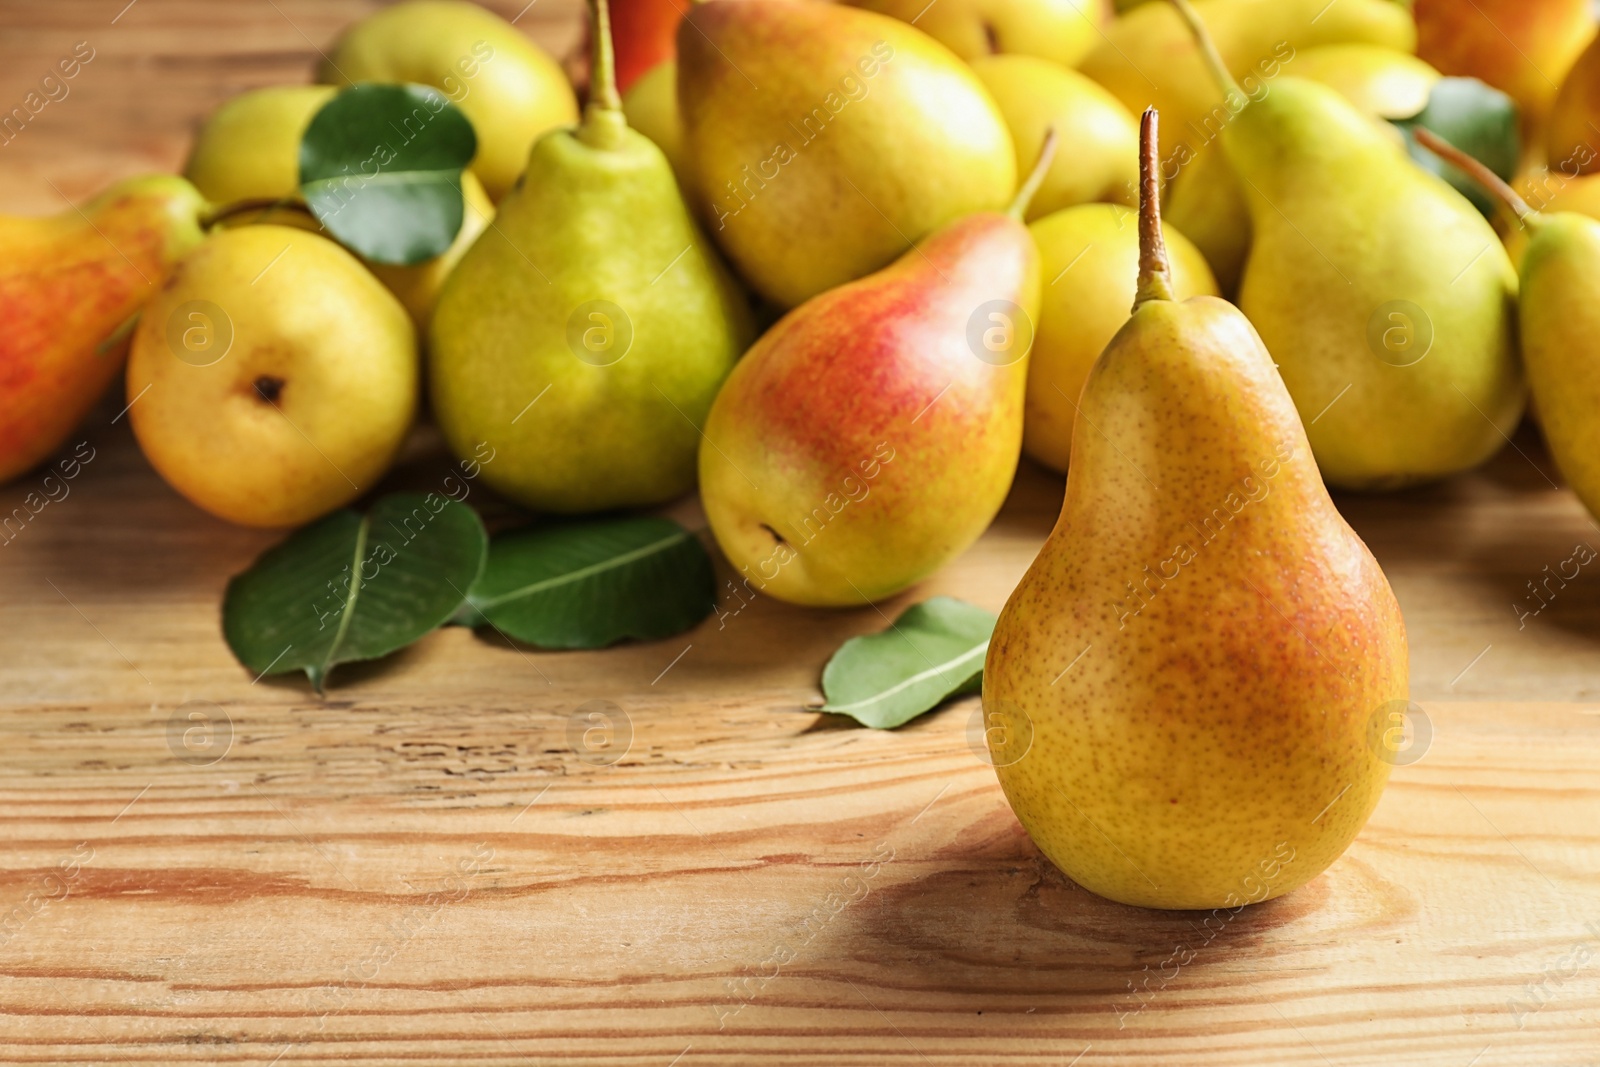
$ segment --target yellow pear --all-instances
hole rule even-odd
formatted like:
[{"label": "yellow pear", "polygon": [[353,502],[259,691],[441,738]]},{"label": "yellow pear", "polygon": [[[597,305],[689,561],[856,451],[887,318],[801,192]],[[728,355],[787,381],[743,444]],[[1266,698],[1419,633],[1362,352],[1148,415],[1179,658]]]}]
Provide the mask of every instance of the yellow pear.
[{"label": "yellow pear", "polygon": [[[1080,392],[1093,364],[1107,344],[1128,319],[1136,294],[1139,248],[1137,214],[1121,204],[1084,204],[1057,212],[1032,223],[1029,228],[1041,254],[1042,300],[1030,359],[1025,409],[1023,449],[1028,456],[1058,472],[1067,470]],[[1216,282],[1199,250],[1170,225],[1162,226],[1170,261],[1173,289],[1178,299],[1218,294]]]},{"label": "yellow pear", "polygon": [[1025,55],[994,55],[972,60],[971,67],[996,101],[1012,136],[1018,173],[1026,173],[1038,157],[1048,129],[1054,129],[1061,147],[1028,211],[1028,222],[1074,204],[1096,201],[1136,202],[1137,131],[1134,119],[1115,97],[1087,77],[1048,61]]},{"label": "yellow pear", "polygon": [[[852,4],[885,14],[916,26],[968,61],[995,54],[1035,56],[1069,68],[1078,64],[1100,40],[1100,28],[1107,16],[1105,0],[940,0],[935,4],[924,0],[846,0]],[[1031,166],[1035,155],[1028,155],[1024,164]]]},{"label": "yellow pear", "polygon": [[[244,93],[223,104],[202,127],[185,168],[185,176],[213,203],[225,207],[258,200],[284,200],[290,205],[231,214],[222,224],[237,225],[265,222],[323,232],[321,224],[303,210],[299,187],[299,145],[314,114],[338,92],[334,87],[319,85],[270,86]],[[448,250],[433,259],[407,266],[368,263],[369,268],[398,296],[420,330],[426,330],[440,288],[457,261],[493,218],[493,205],[475,175],[464,172],[461,185],[465,206],[461,228]]]},{"label": "yellow pear", "polygon": [[372,489],[393,460],[414,417],[419,373],[414,327],[398,301],[347,250],[301,228],[255,225],[216,231],[175,267],[167,283],[145,308],[134,336],[126,374],[130,420],[145,456],[168,483],[199,507],[237,524],[273,527],[300,524],[324,515]]},{"label": "yellow pear", "polygon": [[1398,604],[1377,562],[1335,509],[1314,462],[1301,421],[1263,342],[1238,308],[1210,296],[1176,301],[1162,250],[1156,203],[1156,154],[1152,121],[1147,124],[1138,298],[1131,316],[1097,361],[1084,387],[1060,520],[998,617],[982,677],[986,736],[1001,785],[1020,822],[1043,853],[1080,886],[1121,903],[1163,909],[1235,908],[1288,893],[1325,870],[1360,832],[1387,782],[1407,695],[1407,643]]},{"label": "yellow pear", "polygon": [[[1600,220],[1600,174],[1584,174],[1576,177],[1559,171],[1539,170],[1526,175],[1516,183],[1516,193],[1534,209],[1544,212],[1571,212]],[[1504,241],[1512,262],[1520,267],[1527,243],[1527,229],[1517,224],[1505,232]]]},{"label": "yellow pear", "polygon": [[559,65],[505,19],[467,0],[405,0],[358,21],[337,40],[318,69],[318,81],[342,86],[366,81],[425,84],[440,89],[471,120],[479,142],[472,168],[492,200],[498,202],[512,187],[525,168],[532,144],[545,132],[577,122],[576,98]]}]

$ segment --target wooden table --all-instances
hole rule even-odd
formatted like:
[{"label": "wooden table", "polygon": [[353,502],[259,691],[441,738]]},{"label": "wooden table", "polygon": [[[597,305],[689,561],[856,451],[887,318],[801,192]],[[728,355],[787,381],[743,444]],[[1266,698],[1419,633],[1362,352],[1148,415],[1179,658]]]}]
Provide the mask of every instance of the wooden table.
[{"label": "wooden table", "polygon": [[[573,655],[531,652],[452,628],[378,665],[341,668],[326,700],[291,678],[251,681],[219,639],[222,585],[275,538],[210,520],[168,491],[141,459],[111,396],[84,427],[95,460],[0,553],[0,1063],[298,1063],[901,1064],[1437,1065],[1441,1067],[1576,1067],[1600,1063],[1600,585],[1588,566],[1536,615],[1518,621],[1527,586],[1599,536],[1528,431],[1477,475],[1402,496],[1339,500],[1390,574],[1410,625],[1416,695],[1434,728],[1426,757],[1398,770],[1371,823],[1342,860],[1302,890],[1208,929],[1192,915],[1134,910],[1097,899],[1061,877],[1028,842],[971,743],[972,699],[886,734],[805,711],[824,660],[844,637],[883,627],[877,611],[820,612],[763,601],[671,641]],[[24,93],[32,71],[84,38],[98,50],[70,96],[0,151],[0,202],[7,211],[48,210],[121,174],[179,165],[192,124],[230,91],[304,75],[313,49],[367,4],[262,0],[234,4],[145,0],[86,1],[0,5],[0,102]],[[885,613],[938,592],[999,608],[1051,525],[1062,483],[1026,465],[1004,513],[980,545]],[[572,714],[593,699],[617,704],[629,753],[611,765],[587,756]],[[425,486],[444,473],[437,441],[420,431],[389,485]],[[572,4],[543,0],[519,22],[559,51],[573,38]],[[36,488],[30,475],[0,490],[0,513]]]}]

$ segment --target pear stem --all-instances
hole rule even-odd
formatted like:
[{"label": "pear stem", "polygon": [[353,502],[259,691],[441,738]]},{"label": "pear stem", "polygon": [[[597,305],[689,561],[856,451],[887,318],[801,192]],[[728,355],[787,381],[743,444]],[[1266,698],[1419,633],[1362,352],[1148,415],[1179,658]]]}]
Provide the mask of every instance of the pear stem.
[{"label": "pear stem", "polygon": [[1161,228],[1160,199],[1159,123],[1157,110],[1151,106],[1142,113],[1140,131],[1139,264],[1138,288],[1132,311],[1153,300],[1175,300],[1168,257]]},{"label": "pear stem", "polygon": [[616,83],[613,44],[610,27],[608,0],[590,0],[593,14],[592,29],[592,49],[589,94],[589,106],[611,111],[621,110],[621,103]]},{"label": "pear stem", "polygon": [[1499,200],[1512,212],[1519,223],[1526,226],[1537,222],[1541,216],[1514,189],[1484,164],[1425,127],[1417,126],[1412,130],[1418,142],[1435,154],[1465,173]]},{"label": "pear stem", "polygon": [[293,211],[315,219],[315,215],[304,202],[293,198],[250,198],[223,205],[211,207],[200,216],[199,223],[201,228],[208,231],[227,219],[240,215],[258,211],[268,211],[278,209]]},{"label": "pear stem", "polygon": [[1225,95],[1231,94],[1246,98],[1227,67],[1202,19],[1187,0],[1170,0],[1192,35],[1200,51],[1202,60]]},{"label": "pear stem", "polygon": [[1033,168],[1019,189],[1007,212],[1014,218],[1022,222],[1028,208],[1046,176],[1056,153],[1059,139],[1054,125],[1046,128],[1043,142]]}]

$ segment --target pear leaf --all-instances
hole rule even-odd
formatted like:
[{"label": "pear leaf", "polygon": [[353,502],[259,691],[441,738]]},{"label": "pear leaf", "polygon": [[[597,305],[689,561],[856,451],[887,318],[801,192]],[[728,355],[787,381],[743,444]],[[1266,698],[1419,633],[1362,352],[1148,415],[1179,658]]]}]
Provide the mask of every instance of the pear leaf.
[{"label": "pear leaf", "polygon": [[1474,78],[1446,77],[1435,83],[1426,106],[1414,117],[1391,120],[1404,134],[1409,154],[1418,165],[1439,176],[1469,198],[1484,215],[1492,218],[1499,204],[1478,183],[1419,144],[1411,131],[1421,125],[1480,161],[1507,181],[1514,174],[1520,151],[1517,105],[1508,95]]},{"label": "pear leaf", "polygon": [[519,528],[496,536],[489,545],[488,561],[456,621],[472,626],[490,625],[507,637],[543,648],[599,648],[626,638],[657,639],[680,633],[706,618],[715,607],[715,581],[709,556],[698,538],[676,522],[663,518],[639,517]]},{"label": "pear leaf", "polygon": [[315,114],[300,143],[299,174],[302,195],[313,214],[336,239],[373,263],[410,265],[436,257],[448,249],[460,229],[465,209],[460,176],[476,152],[476,135],[469,120],[442,92],[429,86],[365,83],[342,90]]},{"label": "pear leaf", "polygon": [[839,648],[823,670],[822,686],[825,702],[818,710],[850,716],[870,728],[895,728],[933,708],[949,697],[977,692],[981,686],[983,664],[997,616],[955,598],[935,597],[906,609],[884,632],[850,638]]},{"label": "pear leaf", "polygon": [[406,492],[381,497],[365,515],[345,508],[289,536],[228,583],[223,606],[223,634],[238,660],[257,677],[303,669],[319,693],[336,664],[381,657],[411,643],[451,618],[482,571],[487,551],[487,536],[475,510],[435,493]]}]

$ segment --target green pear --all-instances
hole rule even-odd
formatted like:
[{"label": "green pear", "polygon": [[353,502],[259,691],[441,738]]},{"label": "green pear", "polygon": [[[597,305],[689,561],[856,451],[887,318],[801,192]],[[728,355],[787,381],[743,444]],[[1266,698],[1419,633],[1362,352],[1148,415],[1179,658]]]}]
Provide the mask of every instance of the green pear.
[{"label": "green pear", "polygon": [[[1067,67],[1076,66],[1100,40],[1100,27],[1107,19],[1105,0],[940,0],[935,4],[924,0],[846,0],[852,4],[911,23],[945,45],[967,62],[993,54],[1034,56]],[[1024,166],[1030,165],[1037,153],[1027,155]]]},{"label": "green pear", "polygon": [[133,430],[148,461],[175,490],[206,511],[244,526],[282,527],[309,522],[372,490],[395,457],[413,420],[418,394],[419,365],[414,327],[400,303],[348,252],[336,243],[302,229],[265,224],[216,231],[180,262],[141,316],[133,340],[126,378]]},{"label": "green pear", "polygon": [[[1167,195],[1166,220],[1182,229],[1205,254],[1226,294],[1235,293],[1250,245],[1251,229],[1244,191],[1228,166],[1225,154],[1213,145],[1197,153],[1179,169]],[[1415,116],[1425,105],[1440,74],[1417,57],[1393,49],[1369,44],[1338,44],[1306,49],[1296,54],[1283,68],[1297,77],[1327,85],[1348,99],[1357,109],[1381,119]]]},{"label": "green pear", "polygon": [[687,191],[694,188],[676,95],[677,64],[675,60],[667,60],[655,66],[635,80],[622,97],[622,107],[629,126],[652,140],[667,158],[682,188]]},{"label": "green pear", "polygon": [[498,456],[482,475],[499,492],[533,509],[573,513],[652,504],[676,498],[693,487],[701,424],[719,387],[750,339],[749,308],[695,224],[661,149],[627,126],[614,86],[606,7],[602,0],[596,10],[594,89],[581,126],[548,134],[532,148],[525,180],[500,205],[496,225],[466,253],[446,284],[433,319],[430,386],[434,415],[451,449],[465,458],[486,442]]},{"label": "green pear", "polygon": [[467,0],[407,0],[363,18],[340,37],[319,66],[317,81],[341,86],[370,81],[426,84],[439,89],[470,119],[479,141],[472,169],[493,201],[504,198],[523,171],[531,146],[544,133],[577,121],[577,106],[573,91],[558,64],[503,18]]},{"label": "green pear", "polygon": [[1045,60],[1023,55],[997,55],[974,59],[970,66],[995,99],[1012,136],[1019,173],[1037,159],[1048,130],[1054,130],[1063,145],[1028,211],[1028,222],[1076,204],[1094,201],[1136,202],[1137,130],[1134,119],[1115,97],[1085,76]]},{"label": "green pear", "polygon": [[1560,471],[1591,515],[1600,517],[1600,221],[1574,210],[1536,211],[1485,165],[1424,129],[1417,130],[1417,140],[1477,180],[1507,206],[1526,235],[1520,263],[1518,325],[1521,350],[1543,434]]},{"label": "green pear", "polygon": [[768,299],[784,308],[879,269],[903,254],[914,240],[965,214],[1002,208],[1014,194],[1017,176],[1010,135],[992,98],[971,70],[943,45],[901,21],[853,8],[796,0],[713,0],[692,5],[678,31],[678,93],[685,138],[707,224],[743,278]]},{"label": "green pear", "polygon": [[[1237,301],[1277,360],[1285,383],[1305,420],[1313,451],[1328,483],[1347,489],[1389,489],[1441,478],[1479,465],[1503,445],[1524,411],[1526,391],[1515,350],[1515,273],[1495,231],[1463,195],[1408,160],[1401,145],[1331,88],[1285,76],[1261,99],[1248,102],[1222,130],[1221,145],[1246,191],[1254,236]],[[1245,100],[1213,49],[1204,48],[1217,79],[1237,100]],[[1174,0],[1203,42],[1206,30],[1186,0]]]},{"label": "green pear", "polygon": [[[1154,105],[1164,117],[1167,179],[1218,135],[1247,97],[1240,96],[1230,104],[1210,74],[1191,35],[1169,3],[1145,3],[1114,20],[1093,52],[1078,66],[1081,71],[1109,89],[1132,113]],[[1405,52],[1416,51],[1416,28],[1405,6],[1388,0],[1197,0],[1197,7],[1209,28],[1225,65],[1252,101],[1268,94],[1270,84],[1305,50],[1328,44],[1365,42]]]},{"label": "green pear", "polygon": [[[306,129],[318,110],[336,94],[334,86],[271,86],[243,93],[222,105],[207,121],[197,137],[184,173],[211,202],[231,207],[223,225],[242,225],[266,222],[324,233],[322,225],[304,209],[299,183],[299,148]],[[460,180],[465,206],[461,228],[451,246],[441,255],[417,264],[402,266],[366,263],[376,276],[402,301],[419,330],[426,331],[439,292],[446,277],[493,216],[493,205],[477,178],[468,171]],[[258,210],[235,210],[256,201],[284,201]]]},{"label": "green pear", "polygon": [[1210,296],[1176,301],[1159,238],[1153,112],[1147,125],[1137,303],[1085,382],[1060,518],[998,618],[983,671],[985,734],[1002,788],[1020,822],[1046,857],[1085,889],[1125,904],[1164,909],[1235,908],[1290,892],[1327,868],[1353,840],[1377,804],[1395,758],[1396,721],[1408,695],[1407,642],[1399,606],[1376,560],[1336,510],[1313,461],[1302,423],[1261,339],[1236,307]]},{"label": "green pear", "polygon": [[[1029,228],[1041,255],[1042,298],[1033,349],[1030,355],[1022,451],[1054,471],[1067,471],[1080,391],[1097,357],[1127,320],[1136,294],[1139,254],[1137,214],[1124,206],[1112,204],[1081,204],[1034,221]],[[1179,300],[1202,295],[1218,296],[1216,283],[1200,251],[1170,225],[1163,225],[1173,290]]]},{"label": "green pear", "polygon": [[162,175],[123,180],[86,204],[45,218],[0,217],[0,391],[0,483],[37,465],[62,445],[121,370],[127,350],[124,326],[157,289],[174,263],[201,241],[206,204],[191,184],[180,178]]}]

